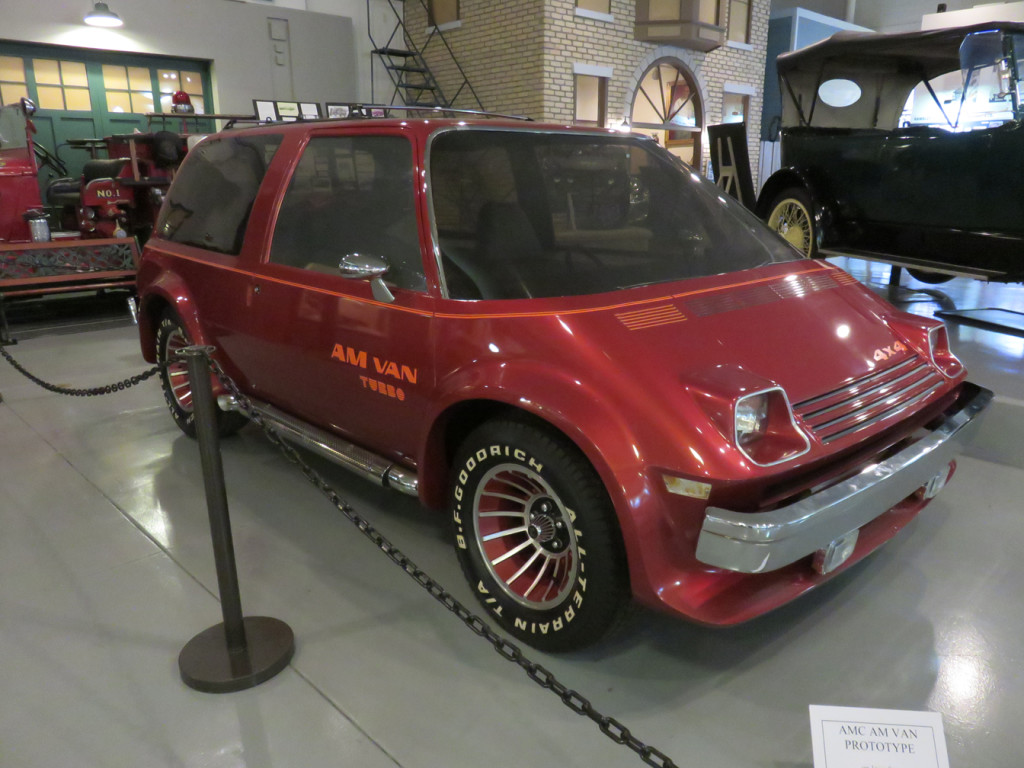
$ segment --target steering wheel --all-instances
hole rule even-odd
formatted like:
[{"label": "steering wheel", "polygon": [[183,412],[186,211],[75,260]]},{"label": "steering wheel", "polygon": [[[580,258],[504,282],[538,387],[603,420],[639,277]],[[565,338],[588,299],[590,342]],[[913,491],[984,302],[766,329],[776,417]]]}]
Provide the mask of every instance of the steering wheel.
[{"label": "steering wheel", "polygon": [[60,158],[45,147],[37,143],[33,144],[35,154],[40,167],[40,169],[48,167],[60,177],[67,177],[69,172],[66,165]]}]

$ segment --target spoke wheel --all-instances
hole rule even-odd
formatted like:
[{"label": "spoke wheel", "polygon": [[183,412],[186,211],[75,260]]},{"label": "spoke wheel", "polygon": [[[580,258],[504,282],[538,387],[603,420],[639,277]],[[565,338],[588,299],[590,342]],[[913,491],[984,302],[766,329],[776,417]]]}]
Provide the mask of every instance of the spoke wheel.
[{"label": "spoke wheel", "polygon": [[769,227],[778,233],[788,242],[798,249],[805,257],[812,258],[816,255],[816,235],[810,200],[806,193],[800,189],[794,188],[783,191],[773,202],[767,221]]},{"label": "spoke wheel", "polygon": [[468,436],[453,459],[451,494],[452,532],[460,564],[475,594],[493,619],[519,640],[546,651],[564,651],[583,647],[600,639],[617,624],[631,601],[624,546],[612,504],[598,475],[577,447],[562,435],[527,416],[485,422]]}]

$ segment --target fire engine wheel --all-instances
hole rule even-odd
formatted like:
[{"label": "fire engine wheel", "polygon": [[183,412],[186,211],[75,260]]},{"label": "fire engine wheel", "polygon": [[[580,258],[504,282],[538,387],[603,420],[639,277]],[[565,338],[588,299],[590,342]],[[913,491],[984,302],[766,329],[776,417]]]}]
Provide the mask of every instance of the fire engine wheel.
[{"label": "fire engine wheel", "polygon": [[479,600],[501,626],[519,640],[545,651],[565,651],[580,648],[599,639],[618,623],[628,605],[630,596],[624,550],[613,507],[596,472],[575,446],[562,436],[524,420],[508,419],[486,422],[468,437],[456,455],[451,488],[452,520],[456,550],[463,570]]},{"label": "fire engine wheel", "polygon": [[799,250],[806,258],[816,258],[817,252],[815,225],[812,210],[811,198],[805,190],[799,187],[792,187],[784,190],[774,198],[770,206],[767,221],[768,226]]},{"label": "fire engine wheel", "polygon": [[[159,363],[169,363],[160,373],[164,398],[173,419],[182,432],[191,438],[196,438],[196,429],[192,398],[192,390],[186,363],[183,359],[175,359],[175,352],[191,345],[187,332],[179,318],[169,311],[162,318],[157,328],[156,335],[157,359]],[[243,427],[249,421],[244,415],[236,412],[227,412],[217,409],[216,414],[219,435],[223,437],[233,434]]]}]

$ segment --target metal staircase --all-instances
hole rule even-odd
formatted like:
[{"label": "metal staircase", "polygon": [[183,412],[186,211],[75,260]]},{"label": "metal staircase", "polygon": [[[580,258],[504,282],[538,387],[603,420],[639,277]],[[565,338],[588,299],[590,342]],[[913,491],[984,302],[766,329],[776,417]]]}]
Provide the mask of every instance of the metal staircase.
[{"label": "metal staircase", "polygon": [[[448,41],[437,27],[433,27],[421,45],[417,47],[405,24],[405,0],[385,0],[395,20],[382,44],[377,44],[372,27],[371,0],[367,0],[367,25],[373,56],[381,61],[390,80],[391,94],[387,103],[426,108],[445,108],[455,106],[461,97],[463,102],[460,106],[484,110],[483,105],[454,54]],[[455,90],[451,97],[446,96],[428,64],[427,57],[440,55],[451,61],[457,74],[453,79]],[[371,77],[371,100],[377,104],[376,77],[377,67],[373,67]],[[426,0],[418,0],[425,13],[429,14]]]}]

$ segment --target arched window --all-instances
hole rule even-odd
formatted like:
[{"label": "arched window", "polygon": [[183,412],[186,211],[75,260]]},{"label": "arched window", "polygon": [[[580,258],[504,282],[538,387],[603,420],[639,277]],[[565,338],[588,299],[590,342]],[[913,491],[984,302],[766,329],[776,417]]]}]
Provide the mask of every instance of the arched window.
[{"label": "arched window", "polygon": [[700,139],[703,126],[703,113],[698,86],[694,77],[685,65],[674,59],[661,59],[653,64],[639,81],[633,101],[631,115],[631,128],[635,131],[652,135],[665,147],[691,165],[699,166],[701,152]]}]

